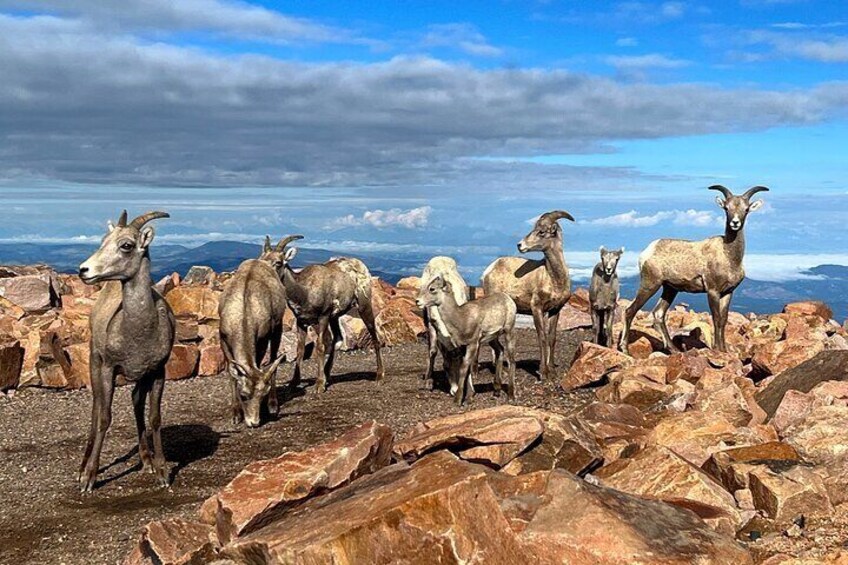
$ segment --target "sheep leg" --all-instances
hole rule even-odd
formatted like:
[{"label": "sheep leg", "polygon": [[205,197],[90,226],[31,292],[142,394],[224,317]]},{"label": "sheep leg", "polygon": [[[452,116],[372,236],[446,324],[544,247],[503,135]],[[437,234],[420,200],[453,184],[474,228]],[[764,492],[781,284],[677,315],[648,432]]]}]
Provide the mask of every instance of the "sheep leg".
[{"label": "sheep leg", "polygon": [[243,409],[242,407],[233,365],[232,366],[233,356],[227,341],[222,339],[221,342],[221,348],[227,361],[227,372],[230,376],[231,392],[231,420],[234,425],[238,425],[244,420]]},{"label": "sheep leg", "polygon": [[466,349],[460,364],[457,382],[457,389],[454,395],[455,402],[458,406],[462,405],[464,399],[466,384],[468,380],[471,364],[476,358],[476,353],[475,349],[472,345],[468,345]]},{"label": "sheep leg", "polygon": [[144,378],[135,383],[132,393],[132,398],[134,413],[138,435],[138,447],[139,455],[143,468],[149,472],[153,473],[153,464],[150,452],[149,442],[149,435],[146,429],[145,418],[145,406],[150,390],[149,382]]},{"label": "sheep leg", "polygon": [[726,328],[730,306],[732,298],[732,292],[721,296],[720,301],[720,331],[716,332],[715,335],[720,338],[720,351],[727,352],[727,345],[725,339]]},{"label": "sheep leg", "polygon": [[379,381],[383,379],[385,374],[381,350],[380,340],[377,332],[373,307],[371,300],[370,286],[367,291],[357,296],[358,309],[361,317],[369,332],[374,346],[377,366],[376,375],[376,380]]},{"label": "sheep leg", "polygon": [[328,379],[330,377],[334,363],[336,351],[342,341],[342,333],[338,317],[332,317],[329,322],[329,328],[331,340],[329,344],[329,350],[327,360],[325,364],[325,373]]},{"label": "sheep leg", "polygon": [[297,323],[297,354],[292,378],[289,385],[291,389],[296,389],[299,385],[301,381],[303,359],[305,355],[305,350],[307,335],[307,326]]},{"label": "sheep leg", "polygon": [[539,380],[547,379],[548,375],[547,356],[548,351],[547,346],[547,326],[544,314],[540,309],[534,307],[532,313],[537,334],[537,341],[539,346],[540,352]]},{"label": "sheep leg", "polygon": [[603,345],[601,342],[601,334],[602,328],[601,315],[601,311],[594,308],[590,308],[590,312],[592,324],[593,338],[594,342],[599,345]]},{"label": "sheep leg", "polygon": [[503,344],[505,351],[505,359],[509,369],[509,373],[508,377],[509,381],[507,391],[507,396],[510,401],[515,401],[517,394],[515,382],[515,370],[516,366],[515,359],[515,343],[512,329],[509,329],[502,334],[503,338]]},{"label": "sheep leg", "polygon": [[[282,323],[271,332],[269,347],[269,362],[273,363],[278,357],[280,348],[283,330]],[[273,417],[279,414],[279,407],[276,390],[276,377],[277,369],[271,375],[269,381],[270,386],[267,398],[267,404],[269,412]]]},{"label": "sheep leg", "polygon": [[493,382],[494,394],[495,397],[500,397],[502,388],[502,376],[503,354],[504,349],[498,338],[497,338],[490,342],[490,346],[492,350],[495,373]]},{"label": "sheep leg", "polygon": [[329,319],[326,317],[322,317],[316,326],[316,341],[314,350],[317,363],[317,375],[315,389],[316,394],[324,393],[327,387],[327,379],[325,371],[325,340]]},{"label": "sheep leg", "polygon": [[628,353],[628,346],[630,327],[635,316],[644,305],[657,291],[661,285],[657,284],[648,286],[641,285],[633,301],[626,310],[624,323],[622,333],[619,340],[619,348],[623,353]]},{"label": "sheep leg", "polygon": [[654,329],[660,332],[662,336],[664,348],[669,351],[676,351],[679,349],[673,344],[667,328],[666,318],[668,309],[678,293],[677,290],[668,285],[664,285],[662,294],[652,313],[653,317],[653,324]]},{"label": "sheep leg", "polygon": [[605,343],[604,345],[608,347],[614,347],[614,328],[615,308],[604,310],[603,316],[605,327],[604,337]]},{"label": "sheep leg", "polygon": [[474,386],[474,381],[477,380],[479,368],[479,340],[473,347],[474,351],[466,385],[466,400],[470,403],[473,399],[476,393]]},{"label": "sheep leg", "polygon": [[[422,380],[428,381],[432,382],[438,346],[437,340],[438,338],[435,327],[429,316],[427,309],[425,309],[424,314],[425,324],[427,328],[428,350],[428,365],[426,371],[422,376]],[[443,353],[443,361],[446,365],[448,362]]]},{"label": "sheep leg", "polygon": [[152,434],[154,450],[154,472],[161,487],[168,487],[169,483],[169,478],[164,453],[161,436],[161,403],[165,380],[165,371],[163,366],[153,377],[153,381],[150,394],[150,405],[149,424]]},{"label": "sheep leg", "polygon": [[80,488],[82,492],[91,492],[94,487],[103,444],[107,431],[111,424],[111,414],[114,391],[114,379],[111,367],[101,367],[100,375],[96,382],[92,382],[92,388],[98,391],[93,393],[99,396],[99,402],[96,401],[97,413],[93,415],[95,419],[95,433],[90,452],[80,476]]},{"label": "sheep leg", "polygon": [[548,315],[548,335],[547,333],[549,351],[548,356],[548,360],[549,368],[552,372],[555,371],[556,363],[555,359],[556,353],[556,345],[558,334],[557,330],[558,328],[558,322],[560,311],[558,310],[554,313]]},{"label": "sheep leg", "polygon": [[78,473],[78,482],[82,483],[83,474],[92,451],[97,431],[97,423],[100,411],[100,406],[102,402],[100,394],[99,380],[102,373],[102,361],[99,355],[92,350],[90,354],[90,375],[92,395],[92,412],[88,439],[81,464]]}]

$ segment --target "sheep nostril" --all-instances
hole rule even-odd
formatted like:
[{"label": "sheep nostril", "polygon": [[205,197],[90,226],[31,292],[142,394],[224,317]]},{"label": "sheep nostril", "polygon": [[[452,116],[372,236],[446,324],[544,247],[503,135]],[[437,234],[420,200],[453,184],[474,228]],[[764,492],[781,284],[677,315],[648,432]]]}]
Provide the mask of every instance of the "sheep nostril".
[{"label": "sheep nostril", "polygon": [[83,276],[88,273],[89,269],[88,267],[81,266],[79,269],[79,275],[82,276]]}]

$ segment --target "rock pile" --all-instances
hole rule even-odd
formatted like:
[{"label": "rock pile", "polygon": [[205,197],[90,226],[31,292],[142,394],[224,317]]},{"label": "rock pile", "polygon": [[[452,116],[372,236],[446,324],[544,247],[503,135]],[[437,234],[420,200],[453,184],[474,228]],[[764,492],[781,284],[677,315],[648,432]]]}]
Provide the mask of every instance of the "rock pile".
[{"label": "rock pile", "polygon": [[[89,332],[88,319],[101,287],[84,285],[77,276],[59,274],[44,266],[0,266],[0,392],[21,387],[32,386],[60,389],[77,389],[89,386]],[[224,369],[224,358],[220,347],[218,331],[218,299],[230,277],[230,273],[216,273],[207,267],[193,267],[183,280],[177,272],[157,282],[156,289],[166,297],[177,318],[176,342],[166,368],[167,378],[171,380],[216,375]],[[414,302],[415,291],[394,287],[374,278],[373,290],[379,335],[387,346],[416,340],[424,331],[423,319]],[[371,347],[371,339],[361,319],[346,315],[342,320],[345,350]],[[284,351],[292,361],[296,352],[295,332],[291,331],[295,319],[288,309],[284,318]]]}]

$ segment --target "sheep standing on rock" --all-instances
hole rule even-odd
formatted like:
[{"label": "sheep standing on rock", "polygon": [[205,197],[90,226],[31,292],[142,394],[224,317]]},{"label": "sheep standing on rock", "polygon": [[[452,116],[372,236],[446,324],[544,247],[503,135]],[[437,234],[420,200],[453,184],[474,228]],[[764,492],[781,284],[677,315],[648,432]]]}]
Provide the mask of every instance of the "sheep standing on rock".
[{"label": "sheep standing on rock", "polygon": [[[458,386],[457,372],[459,368],[459,363],[455,362],[462,353],[461,349],[451,337],[442,320],[437,307],[432,306],[424,309],[424,316],[428,334],[428,366],[422,378],[432,384],[433,374],[437,352],[442,355],[445,371],[448,376],[451,394],[455,394]],[[425,283],[439,277],[450,283],[456,304],[461,305],[469,300],[469,291],[468,286],[460,274],[455,260],[445,256],[438,256],[430,259],[424,269],[420,280]]]},{"label": "sheep standing on rock", "polygon": [[495,396],[499,396],[502,387],[503,353],[506,352],[506,361],[509,366],[509,383],[507,394],[510,399],[516,398],[515,381],[514,338],[513,333],[517,309],[513,300],[506,293],[496,293],[458,305],[455,299],[450,283],[440,277],[437,277],[421,288],[417,302],[421,309],[436,308],[448,334],[457,346],[464,346],[464,353],[458,372],[458,385],[454,394],[457,405],[462,405],[467,388],[469,401],[474,395],[473,381],[477,375],[479,346],[488,343],[492,347],[495,367],[494,389]]},{"label": "sheep standing on rock", "polygon": [[[116,377],[120,372],[128,382],[134,383],[132,398],[138,434],[139,454],[144,468],[155,474],[160,485],[167,488],[169,479],[161,438],[161,403],[165,380],[165,366],[172,349],[175,333],[175,318],[167,302],[152,286],[149,247],[154,238],[154,228],[145,225],[151,220],[170,217],[165,212],[147,212],[128,223],[125,209],[116,225],[109,224],[109,231],[103,239],[100,248],[79,267],[79,276],[83,282],[90,285],[106,281],[90,314],[91,341],[90,375],[93,400],[91,426],[79,475],[80,491],[89,492],[94,488],[104,438],[111,423],[112,404]],[[150,431],[145,426],[145,404],[148,397],[150,405],[149,421]],[[149,442],[152,436],[152,456]]]},{"label": "sheep standing on rock", "polygon": [[608,347],[613,347],[613,327],[616,309],[619,296],[619,281],[616,269],[625,248],[614,251],[607,250],[601,246],[600,251],[601,260],[594,268],[589,290],[590,306],[593,328],[593,338],[596,344]]},{"label": "sheep standing on rock", "polygon": [[755,193],[770,190],[763,186],[754,186],[741,195],[733,195],[729,189],[720,185],[712,185],[709,189],[721,192],[723,196],[715,198],[718,206],[724,210],[726,217],[724,235],[697,241],[674,239],[660,239],[651,243],[639,257],[640,287],[635,298],[627,309],[619,345],[622,351],[627,352],[629,331],[633,318],[643,305],[662,287],[662,295],[653,311],[653,327],[662,334],[664,346],[667,350],[675,349],[666,326],[666,313],[678,292],[706,293],[713,321],[715,349],[724,352],[726,348],[724,332],[733,292],[745,277],[743,262],[745,249],[744,226],[748,214],[762,206],[763,200],[750,201]]}]

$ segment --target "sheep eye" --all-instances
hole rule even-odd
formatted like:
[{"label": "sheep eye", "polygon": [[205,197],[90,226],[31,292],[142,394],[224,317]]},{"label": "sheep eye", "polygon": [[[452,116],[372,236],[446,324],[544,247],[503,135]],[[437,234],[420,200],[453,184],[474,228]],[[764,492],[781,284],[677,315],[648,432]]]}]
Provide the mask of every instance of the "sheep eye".
[{"label": "sheep eye", "polygon": [[125,242],[121,244],[120,245],[120,249],[124,251],[129,251],[133,249],[135,245],[131,242]]}]

